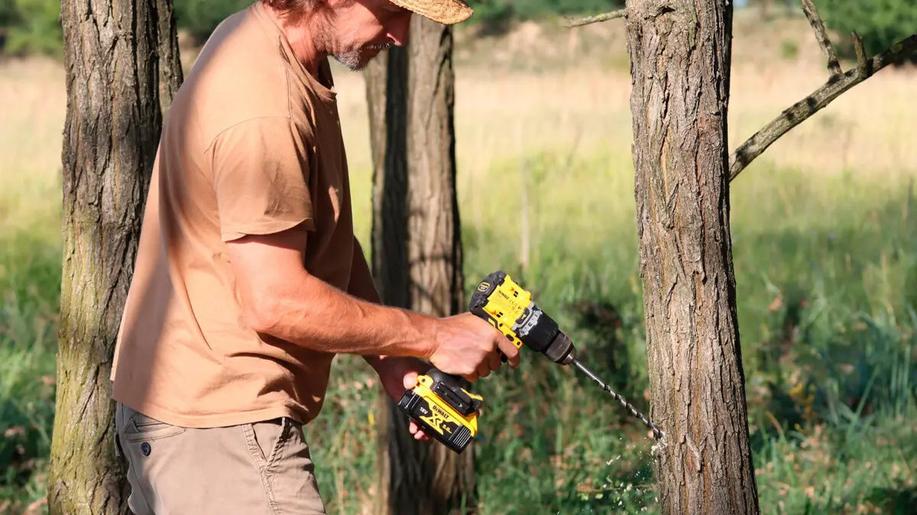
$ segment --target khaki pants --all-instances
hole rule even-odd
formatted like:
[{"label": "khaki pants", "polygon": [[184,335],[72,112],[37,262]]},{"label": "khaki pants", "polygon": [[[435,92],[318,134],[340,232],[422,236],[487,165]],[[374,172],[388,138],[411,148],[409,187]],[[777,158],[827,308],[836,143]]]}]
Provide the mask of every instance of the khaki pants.
[{"label": "khaki pants", "polygon": [[118,403],[116,413],[117,443],[128,463],[128,478],[132,488],[128,506],[137,515],[161,514],[325,514],[314,476],[314,468],[300,424],[288,418],[227,427],[199,429],[174,426],[155,420]]}]

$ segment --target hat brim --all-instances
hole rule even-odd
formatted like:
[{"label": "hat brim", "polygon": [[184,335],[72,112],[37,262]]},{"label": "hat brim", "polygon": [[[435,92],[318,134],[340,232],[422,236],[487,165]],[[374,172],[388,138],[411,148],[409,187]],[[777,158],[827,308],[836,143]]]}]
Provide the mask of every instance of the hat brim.
[{"label": "hat brim", "polygon": [[468,19],[473,14],[473,9],[461,0],[388,0],[392,3],[439,23],[446,25],[450,25],[462,22]]}]

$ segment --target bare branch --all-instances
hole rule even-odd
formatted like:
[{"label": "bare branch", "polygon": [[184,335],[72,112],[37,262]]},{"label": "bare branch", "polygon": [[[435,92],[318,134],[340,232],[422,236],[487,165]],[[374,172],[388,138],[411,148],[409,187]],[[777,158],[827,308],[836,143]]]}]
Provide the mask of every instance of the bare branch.
[{"label": "bare branch", "polygon": [[827,58],[827,67],[832,76],[840,75],[842,72],[838,59],[832,44],[828,36],[823,22],[818,14],[815,6],[812,0],[801,0],[803,10],[814,32],[817,40]]},{"label": "bare branch", "polygon": [[857,32],[853,32],[852,37],[857,63],[857,69],[863,74],[867,68],[867,58],[863,42],[861,38]]},{"label": "bare branch", "polygon": [[899,62],[903,57],[917,55],[917,33],[895,43],[886,50],[864,61],[863,65],[837,76],[831,77],[826,83],[806,97],[784,111],[780,115],[758,131],[741,145],[737,149],[730,157],[730,180],[734,179],[747,165],[784,134],[826,106],[843,93],[873,75],[888,64]]},{"label": "bare branch", "polygon": [[568,19],[565,25],[568,28],[573,28],[614,19],[626,17],[626,9],[622,9],[592,16],[576,19]]}]

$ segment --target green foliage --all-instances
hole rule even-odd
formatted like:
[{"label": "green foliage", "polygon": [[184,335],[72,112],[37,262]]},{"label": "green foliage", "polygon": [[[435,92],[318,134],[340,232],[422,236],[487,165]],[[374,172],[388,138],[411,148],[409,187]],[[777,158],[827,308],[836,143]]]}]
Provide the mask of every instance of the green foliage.
[{"label": "green foliage", "polygon": [[34,501],[44,496],[44,479],[50,448],[50,438],[54,407],[54,382],[56,317],[60,277],[60,254],[57,245],[25,233],[6,233],[0,230],[0,512],[4,512],[4,500]]},{"label": "green foliage", "polygon": [[250,0],[175,0],[174,7],[176,22],[180,29],[187,30],[196,41],[203,43],[220,22],[231,14],[244,8],[254,2]]},{"label": "green foliage", "polygon": [[484,27],[486,32],[497,33],[505,31],[512,21],[542,19],[560,15],[587,14],[597,14],[611,10],[622,5],[624,0],[481,0],[469,3],[475,8],[475,13],[470,22]]},{"label": "green foliage", "polygon": [[7,27],[15,18],[16,11],[13,0],[0,0],[0,27]]},{"label": "green foliage", "polygon": [[[62,40],[60,22],[60,3],[55,0],[0,0],[0,49],[9,54],[23,54],[38,53],[56,55],[61,54]],[[514,20],[545,18],[561,14],[596,13],[609,10],[622,3],[617,0],[482,0],[471,4],[477,9],[471,23],[478,23],[490,29],[500,31]],[[232,13],[240,10],[251,4],[253,0],[175,0],[174,5],[176,21],[180,29],[186,30],[198,43],[204,42],[220,22]]]},{"label": "green foliage", "polygon": [[506,9],[511,11],[517,19],[531,19],[556,14],[586,14],[591,13],[596,14],[610,10],[624,3],[617,0],[481,0],[470,4],[475,8],[476,15],[486,18],[493,9]]},{"label": "green foliage", "polygon": [[[885,49],[892,43],[917,32],[917,4],[912,0],[815,0],[820,12],[828,27],[839,32],[846,38],[855,30],[862,38],[868,54],[875,54]],[[840,46],[847,54],[852,56],[852,46],[846,40]]]},{"label": "green foliage", "polygon": [[[565,14],[596,13],[607,11],[622,3],[618,0],[481,0],[471,3],[476,12],[470,23],[483,25],[488,31],[499,32],[506,28],[511,21],[517,20],[536,19]],[[230,14],[241,9],[250,4],[252,0],[175,0],[176,19],[179,27],[187,30],[199,42],[203,43],[220,21]]]},{"label": "green foliage", "polygon": [[0,40],[0,47],[6,53],[17,55],[28,54],[35,54],[60,55],[62,46],[62,39],[60,21],[60,3],[55,0],[3,0],[0,4],[0,34],[5,35]]}]

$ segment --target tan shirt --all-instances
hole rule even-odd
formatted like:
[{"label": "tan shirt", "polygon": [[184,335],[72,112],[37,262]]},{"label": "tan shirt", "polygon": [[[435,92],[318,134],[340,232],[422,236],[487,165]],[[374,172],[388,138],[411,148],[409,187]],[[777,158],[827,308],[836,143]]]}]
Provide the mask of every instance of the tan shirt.
[{"label": "tan shirt", "polygon": [[[303,223],[310,229],[305,254],[306,270],[341,290],[349,290],[354,246],[347,168],[334,92],[312,76],[296,61],[288,42],[260,2],[224,21],[209,39],[171,107],[163,133],[149,191],[135,269],[121,324],[112,374],[115,399],[147,415],[171,424],[192,427],[217,427],[287,416],[307,423],[321,408],[333,355],[258,335],[241,320],[239,297],[225,242],[247,235],[275,233]],[[330,71],[325,61],[319,77],[331,85]]]}]

